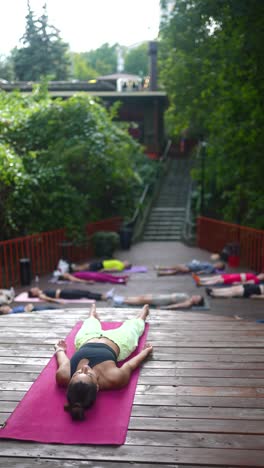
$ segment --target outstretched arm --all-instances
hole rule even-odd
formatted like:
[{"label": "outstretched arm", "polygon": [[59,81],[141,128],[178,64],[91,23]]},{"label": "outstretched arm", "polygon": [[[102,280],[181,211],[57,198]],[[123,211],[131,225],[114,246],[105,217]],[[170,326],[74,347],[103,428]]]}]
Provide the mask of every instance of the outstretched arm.
[{"label": "outstretched arm", "polygon": [[162,306],[161,309],[166,309],[170,310],[175,309],[190,308],[193,304],[191,299],[187,299],[187,300],[180,303],[172,304],[171,304],[167,306]]},{"label": "outstretched arm", "polygon": [[153,351],[153,347],[150,343],[146,344],[143,350],[135,356],[129,360],[119,369],[116,369],[119,371],[116,379],[114,383],[114,388],[120,388],[126,385],[129,381],[132,374],[134,370],[140,366],[140,365],[147,357]]},{"label": "outstretched arm", "polygon": [[38,297],[40,298],[38,299],[41,299],[45,301],[56,303],[60,303],[61,302],[55,299],[50,297],[43,293],[40,293]]},{"label": "outstretched arm", "polygon": [[67,346],[65,341],[61,339],[58,343],[54,345],[55,351],[58,367],[56,374],[56,381],[58,385],[63,386],[67,386],[70,380],[70,361],[66,354]]}]

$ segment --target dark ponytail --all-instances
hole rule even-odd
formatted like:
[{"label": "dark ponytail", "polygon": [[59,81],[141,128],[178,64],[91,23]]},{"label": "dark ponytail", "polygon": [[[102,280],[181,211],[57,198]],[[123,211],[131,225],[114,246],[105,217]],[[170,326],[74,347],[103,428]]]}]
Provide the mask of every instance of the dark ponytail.
[{"label": "dark ponytail", "polygon": [[200,300],[197,304],[197,306],[204,306],[205,304],[204,298],[202,296]]},{"label": "dark ponytail", "polygon": [[96,399],[97,395],[97,387],[95,383],[90,383],[78,382],[76,383],[72,383],[68,385],[67,393],[68,405],[65,405],[64,409],[70,413],[73,420],[84,420],[85,416],[85,410],[91,407],[94,403]]},{"label": "dark ponytail", "polygon": [[65,411],[67,411],[70,413],[73,420],[84,420],[85,418],[84,408],[78,403],[76,403],[72,405],[68,405],[70,404],[64,406]]}]

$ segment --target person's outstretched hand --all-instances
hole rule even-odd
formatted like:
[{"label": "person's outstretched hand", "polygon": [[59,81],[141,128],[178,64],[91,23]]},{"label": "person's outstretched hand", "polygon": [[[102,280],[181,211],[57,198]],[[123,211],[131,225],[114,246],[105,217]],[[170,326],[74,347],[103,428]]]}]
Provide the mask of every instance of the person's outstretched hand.
[{"label": "person's outstretched hand", "polygon": [[67,349],[67,345],[65,341],[66,340],[59,340],[54,346],[55,351],[62,350],[63,350],[65,353]]},{"label": "person's outstretched hand", "polygon": [[153,345],[149,343],[146,343],[144,347],[145,352],[146,350],[146,355],[148,355],[152,353],[153,351]]}]

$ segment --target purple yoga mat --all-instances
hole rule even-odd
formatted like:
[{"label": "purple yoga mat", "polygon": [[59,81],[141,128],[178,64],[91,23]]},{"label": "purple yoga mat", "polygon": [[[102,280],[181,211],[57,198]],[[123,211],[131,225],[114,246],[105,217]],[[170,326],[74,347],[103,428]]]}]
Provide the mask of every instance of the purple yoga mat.
[{"label": "purple yoga mat", "polygon": [[145,266],[131,266],[133,267],[123,270],[124,273],[144,273],[148,271],[147,267]]},{"label": "purple yoga mat", "polygon": [[[56,364],[56,359],[54,355],[6,422],[5,427],[0,430],[0,438],[35,441],[45,443],[80,444],[107,444],[122,445],[125,441],[139,373],[139,369],[134,371],[128,385],[122,389],[107,391],[99,391],[95,406],[86,411],[86,421],[72,421],[71,416],[63,410],[66,402],[65,389],[58,387],[55,382]],[[68,357],[74,353],[74,337],[81,326],[81,322],[75,326],[66,339]],[[140,339],[138,348],[130,357],[138,353],[144,346],[149,325],[147,323],[144,333]],[[121,322],[102,322],[102,328],[106,330],[119,327]]]}]

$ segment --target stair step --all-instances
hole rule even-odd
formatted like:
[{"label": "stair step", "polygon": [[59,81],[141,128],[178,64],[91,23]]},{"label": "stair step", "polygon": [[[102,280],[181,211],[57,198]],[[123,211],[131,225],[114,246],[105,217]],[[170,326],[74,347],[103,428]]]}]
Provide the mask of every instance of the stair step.
[{"label": "stair step", "polygon": [[145,241],[155,241],[159,242],[166,241],[179,241],[183,238],[180,236],[172,236],[174,237],[164,236],[165,237],[161,236],[157,237],[149,236],[144,236],[143,239]]},{"label": "stair step", "polygon": [[167,213],[168,212],[184,212],[185,210],[185,208],[181,207],[154,207],[152,210],[152,212],[160,212],[162,211]]},{"label": "stair step", "polygon": [[182,230],[176,231],[159,231],[153,230],[155,231],[147,230],[144,234],[144,235],[151,236],[180,236],[182,234]]},{"label": "stair step", "polygon": [[166,228],[166,227],[162,229],[162,228],[160,229],[156,227],[150,228],[152,227],[147,227],[146,231],[144,232],[149,233],[168,233],[177,233],[177,234],[182,231],[182,227],[176,228]]},{"label": "stair step", "polygon": [[180,218],[172,219],[167,219],[159,217],[160,218],[150,218],[148,222],[148,224],[157,225],[164,225],[168,226],[172,225],[177,226],[175,225],[180,225],[184,224],[184,219],[178,219]]},{"label": "stair step", "polygon": [[186,212],[186,206],[188,198],[190,182],[190,169],[193,163],[189,160],[177,160],[179,159],[170,161],[169,169],[163,180],[159,195],[153,207],[149,216],[143,237],[144,240],[163,241],[177,241],[182,239],[182,236]]},{"label": "stair step", "polygon": [[169,229],[178,229],[182,228],[182,227],[184,223],[148,223],[147,229],[151,228],[152,229],[164,229],[162,230]]}]

